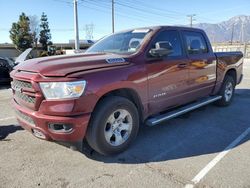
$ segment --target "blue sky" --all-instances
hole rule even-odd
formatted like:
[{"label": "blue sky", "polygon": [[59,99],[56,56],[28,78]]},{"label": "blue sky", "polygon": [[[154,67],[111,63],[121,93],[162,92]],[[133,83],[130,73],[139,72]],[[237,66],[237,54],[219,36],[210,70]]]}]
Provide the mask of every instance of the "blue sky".
[{"label": "blue sky", "polygon": [[[115,22],[116,20],[115,29],[116,31],[130,28],[154,25],[176,25],[189,24],[189,21],[186,15],[191,14],[196,14],[196,19],[195,23],[216,23],[227,20],[232,17],[238,15],[250,15],[250,0],[235,0],[231,1],[227,0],[212,0],[208,1],[194,0],[125,0],[115,0]],[[69,40],[74,38],[73,11],[73,7],[72,0],[0,0],[0,43],[11,42],[9,38],[9,30],[13,22],[17,21],[20,14],[23,12],[27,15],[37,15],[40,20],[41,12],[45,12],[48,16],[53,42],[68,42]],[[79,21],[80,39],[85,39],[85,31],[84,29],[86,24],[94,24],[94,30],[93,35],[95,40],[110,33],[111,33],[111,0],[79,0]]]}]

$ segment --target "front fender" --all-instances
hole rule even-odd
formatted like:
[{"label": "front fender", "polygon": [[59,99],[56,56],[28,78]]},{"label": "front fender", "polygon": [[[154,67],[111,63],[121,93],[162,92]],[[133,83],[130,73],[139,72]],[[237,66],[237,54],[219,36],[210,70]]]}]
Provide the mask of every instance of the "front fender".
[{"label": "front fender", "polygon": [[[85,73],[80,78],[87,81],[86,91],[77,104],[75,108],[81,108],[85,112],[91,113],[100,99],[105,95],[116,90],[123,89],[130,89],[134,91],[139,97],[143,106],[147,106],[148,93],[147,82],[147,73],[144,65],[131,65],[133,66],[118,67],[110,69],[105,69],[97,71]],[[82,102],[82,107],[81,105]]]}]

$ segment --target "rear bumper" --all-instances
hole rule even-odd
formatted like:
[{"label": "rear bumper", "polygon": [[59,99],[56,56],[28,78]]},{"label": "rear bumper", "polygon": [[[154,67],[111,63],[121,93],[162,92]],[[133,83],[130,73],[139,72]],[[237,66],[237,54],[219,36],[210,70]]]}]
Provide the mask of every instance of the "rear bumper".
[{"label": "rear bumper", "polygon": [[[37,137],[47,140],[61,141],[68,142],[76,142],[82,140],[85,136],[90,117],[90,114],[83,115],[79,116],[70,117],[58,116],[51,116],[42,114],[37,111],[34,111],[18,105],[13,99],[12,104],[16,110],[17,114],[17,119],[21,126],[32,133]],[[72,130],[69,132],[61,132],[55,131],[49,128],[50,123],[54,123],[69,124],[72,126]],[[39,137],[37,133],[40,133],[42,136]]]}]

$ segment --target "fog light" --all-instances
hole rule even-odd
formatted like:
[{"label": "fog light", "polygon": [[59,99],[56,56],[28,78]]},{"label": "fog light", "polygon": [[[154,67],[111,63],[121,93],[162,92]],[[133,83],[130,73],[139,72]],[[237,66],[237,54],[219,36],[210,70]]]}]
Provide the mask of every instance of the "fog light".
[{"label": "fog light", "polygon": [[47,138],[45,136],[40,130],[32,129],[33,135],[39,138],[43,139]]},{"label": "fog light", "polygon": [[68,124],[58,123],[49,123],[49,129],[53,130],[55,132],[65,132],[65,133],[69,132],[73,130],[72,125]]}]

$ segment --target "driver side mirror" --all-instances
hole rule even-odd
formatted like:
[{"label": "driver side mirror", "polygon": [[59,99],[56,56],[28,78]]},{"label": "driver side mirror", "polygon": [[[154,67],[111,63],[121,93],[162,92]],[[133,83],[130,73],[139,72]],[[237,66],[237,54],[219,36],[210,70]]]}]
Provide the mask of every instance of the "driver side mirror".
[{"label": "driver side mirror", "polygon": [[173,53],[173,48],[170,42],[166,41],[161,41],[159,43],[158,41],[155,45],[155,48],[152,48],[149,52],[149,54],[153,57],[159,57],[159,58],[167,56]]}]

